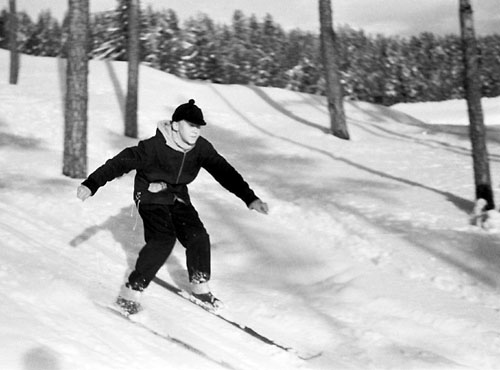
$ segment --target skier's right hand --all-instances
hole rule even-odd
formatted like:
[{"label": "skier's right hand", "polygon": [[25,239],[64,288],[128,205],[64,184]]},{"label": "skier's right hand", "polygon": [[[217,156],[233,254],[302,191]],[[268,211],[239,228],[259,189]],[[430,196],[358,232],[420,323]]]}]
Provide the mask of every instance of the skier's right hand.
[{"label": "skier's right hand", "polygon": [[148,191],[153,193],[157,193],[167,188],[167,184],[164,182],[153,182],[149,184]]},{"label": "skier's right hand", "polygon": [[80,185],[77,189],[77,196],[80,200],[85,201],[87,198],[91,196],[91,190],[87,187],[84,185]]}]

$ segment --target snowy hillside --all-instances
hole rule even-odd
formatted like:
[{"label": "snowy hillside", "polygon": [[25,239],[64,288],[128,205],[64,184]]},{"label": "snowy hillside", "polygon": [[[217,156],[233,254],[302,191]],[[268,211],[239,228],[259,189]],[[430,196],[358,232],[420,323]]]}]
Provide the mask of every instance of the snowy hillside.
[{"label": "snowy hillside", "polygon": [[[191,195],[211,236],[213,247],[213,291],[227,304],[223,314],[304,355],[322,354],[309,360],[267,345],[167,291],[161,284],[152,284],[145,297],[145,322],[197,350],[164,339],[113,314],[101,307],[113,301],[142,244],[142,226],[132,211],[132,173],[109,184],[83,204],[75,197],[78,181],[62,176],[64,62],[59,59],[22,56],[19,85],[8,85],[8,53],[0,49],[0,278],[0,368],[8,370],[249,369],[500,369],[500,235],[496,230],[484,231],[467,224],[473,197],[472,163],[467,129],[448,103],[391,108],[356,102],[345,103],[352,141],[342,141],[324,133],[329,121],[323,98],[277,89],[246,86],[226,86],[185,80],[142,66],[139,117],[141,139],[154,134],[157,120],[169,118],[176,106],[194,97],[210,124],[202,132],[239,171],[272,209],[267,217],[247,210],[242,202],[224,190],[204,172],[191,187]],[[89,141],[89,171],[125,147],[137,142],[123,137],[123,104],[126,82],[126,63],[94,61],[90,64]],[[187,287],[183,247],[178,246],[158,277],[176,286]],[[496,192],[500,173],[500,140],[498,128],[490,125],[489,149]],[[491,99],[485,108],[488,124],[500,124],[499,99]]]}]

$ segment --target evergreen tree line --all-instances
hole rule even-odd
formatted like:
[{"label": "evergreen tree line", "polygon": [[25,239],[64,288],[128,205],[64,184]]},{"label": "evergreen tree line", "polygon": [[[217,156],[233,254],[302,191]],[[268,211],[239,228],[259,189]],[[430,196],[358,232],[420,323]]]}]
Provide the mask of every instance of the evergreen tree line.
[{"label": "evergreen tree line", "polygon": [[[173,10],[156,11],[149,7],[141,12],[141,62],[181,77],[227,84],[254,84],[260,86],[270,86],[317,94],[325,94],[325,81],[320,55],[319,34],[298,30],[286,31],[267,14],[261,21],[255,15],[247,16],[241,11],[235,11],[229,25],[215,23],[208,15],[200,14],[181,23]],[[344,26],[336,29],[336,40],[344,93],[347,98],[390,105],[399,102],[434,101],[464,97],[463,78],[463,60],[459,36],[451,35],[441,36],[425,33],[407,38],[367,34],[363,31]],[[46,56],[66,56],[67,18],[60,23],[47,11],[43,11],[35,22],[24,12],[18,13],[19,25],[19,51],[28,54]],[[124,0],[120,0],[116,10],[91,15],[89,54],[90,58],[104,58],[114,60],[126,60],[128,17]],[[478,37],[482,96],[500,96],[500,34]],[[0,14],[0,48],[8,48],[7,32],[8,12],[4,9]]]}]

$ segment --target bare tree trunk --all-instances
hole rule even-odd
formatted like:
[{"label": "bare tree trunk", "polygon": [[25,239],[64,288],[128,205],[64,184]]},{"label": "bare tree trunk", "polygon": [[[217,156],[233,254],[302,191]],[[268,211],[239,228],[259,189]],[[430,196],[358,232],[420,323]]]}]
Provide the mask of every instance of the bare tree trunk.
[{"label": "bare tree trunk", "polygon": [[326,88],[331,127],[332,134],[343,139],[349,139],[349,135],[346,123],[346,119],[343,104],[343,95],[339,71],[336,58],[335,34],[333,29],[332,12],[331,4],[330,0],[319,0],[320,26],[321,51],[326,80]]},{"label": "bare tree trunk", "polygon": [[488,154],[486,140],[486,133],[481,102],[481,84],[480,79],[477,46],[475,35],[473,19],[473,12],[470,0],[460,0],[460,4],[459,11],[465,76],[464,75],[465,90],[468,108],[469,121],[470,123],[469,128],[472,147],[476,199],[482,199],[486,200],[486,210],[495,208],[492,189]]},{"label": "bare tree trunk", "polygon": [[136,138],[138,137],[138,125],[137,121],[138,99],[139,59],[140,61],[139,27],[140,5],[138,0],[128,0],[128,10],[129,14],[128,19],[129,23],[128,28],[128,81],[126,103],[125,126],[125,135],[129,137]]},{"label": "bare tree trunk", "polygon": [[19,72],[19,58],[17,37],[18,31],[18,23],[16,7],[16,0],[9,0],[9,38],[10,60],[10,76],[9,80],[10,84],[17,84],[18,80]]},{"label": "bare tree trunk", "polygon": [[87,171],[87,116],[88,94],[88,57],[87,53],[88,47],[89,0],[69,0],[69,28],[67,44],[67,51],[68,55],[67,66],[65,112],[65,132],[64,141],[63,174],[73,178],[85,178]]}]

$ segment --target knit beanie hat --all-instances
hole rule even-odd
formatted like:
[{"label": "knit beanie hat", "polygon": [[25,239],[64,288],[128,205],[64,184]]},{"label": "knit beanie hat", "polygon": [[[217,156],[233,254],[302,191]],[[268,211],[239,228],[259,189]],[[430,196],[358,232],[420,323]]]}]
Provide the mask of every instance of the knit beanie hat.
[{"label": "knit beanie hat", "polygon": [[172,121],[176,122],[180,121],[185,120],[191,123],[202,126],[206,125],[206,122],[204,121],[203,114],[200,108],[195,105],[195,101],[192,99],[190,99],[189,102],[181,105],[176,108],[172,116]]}]

